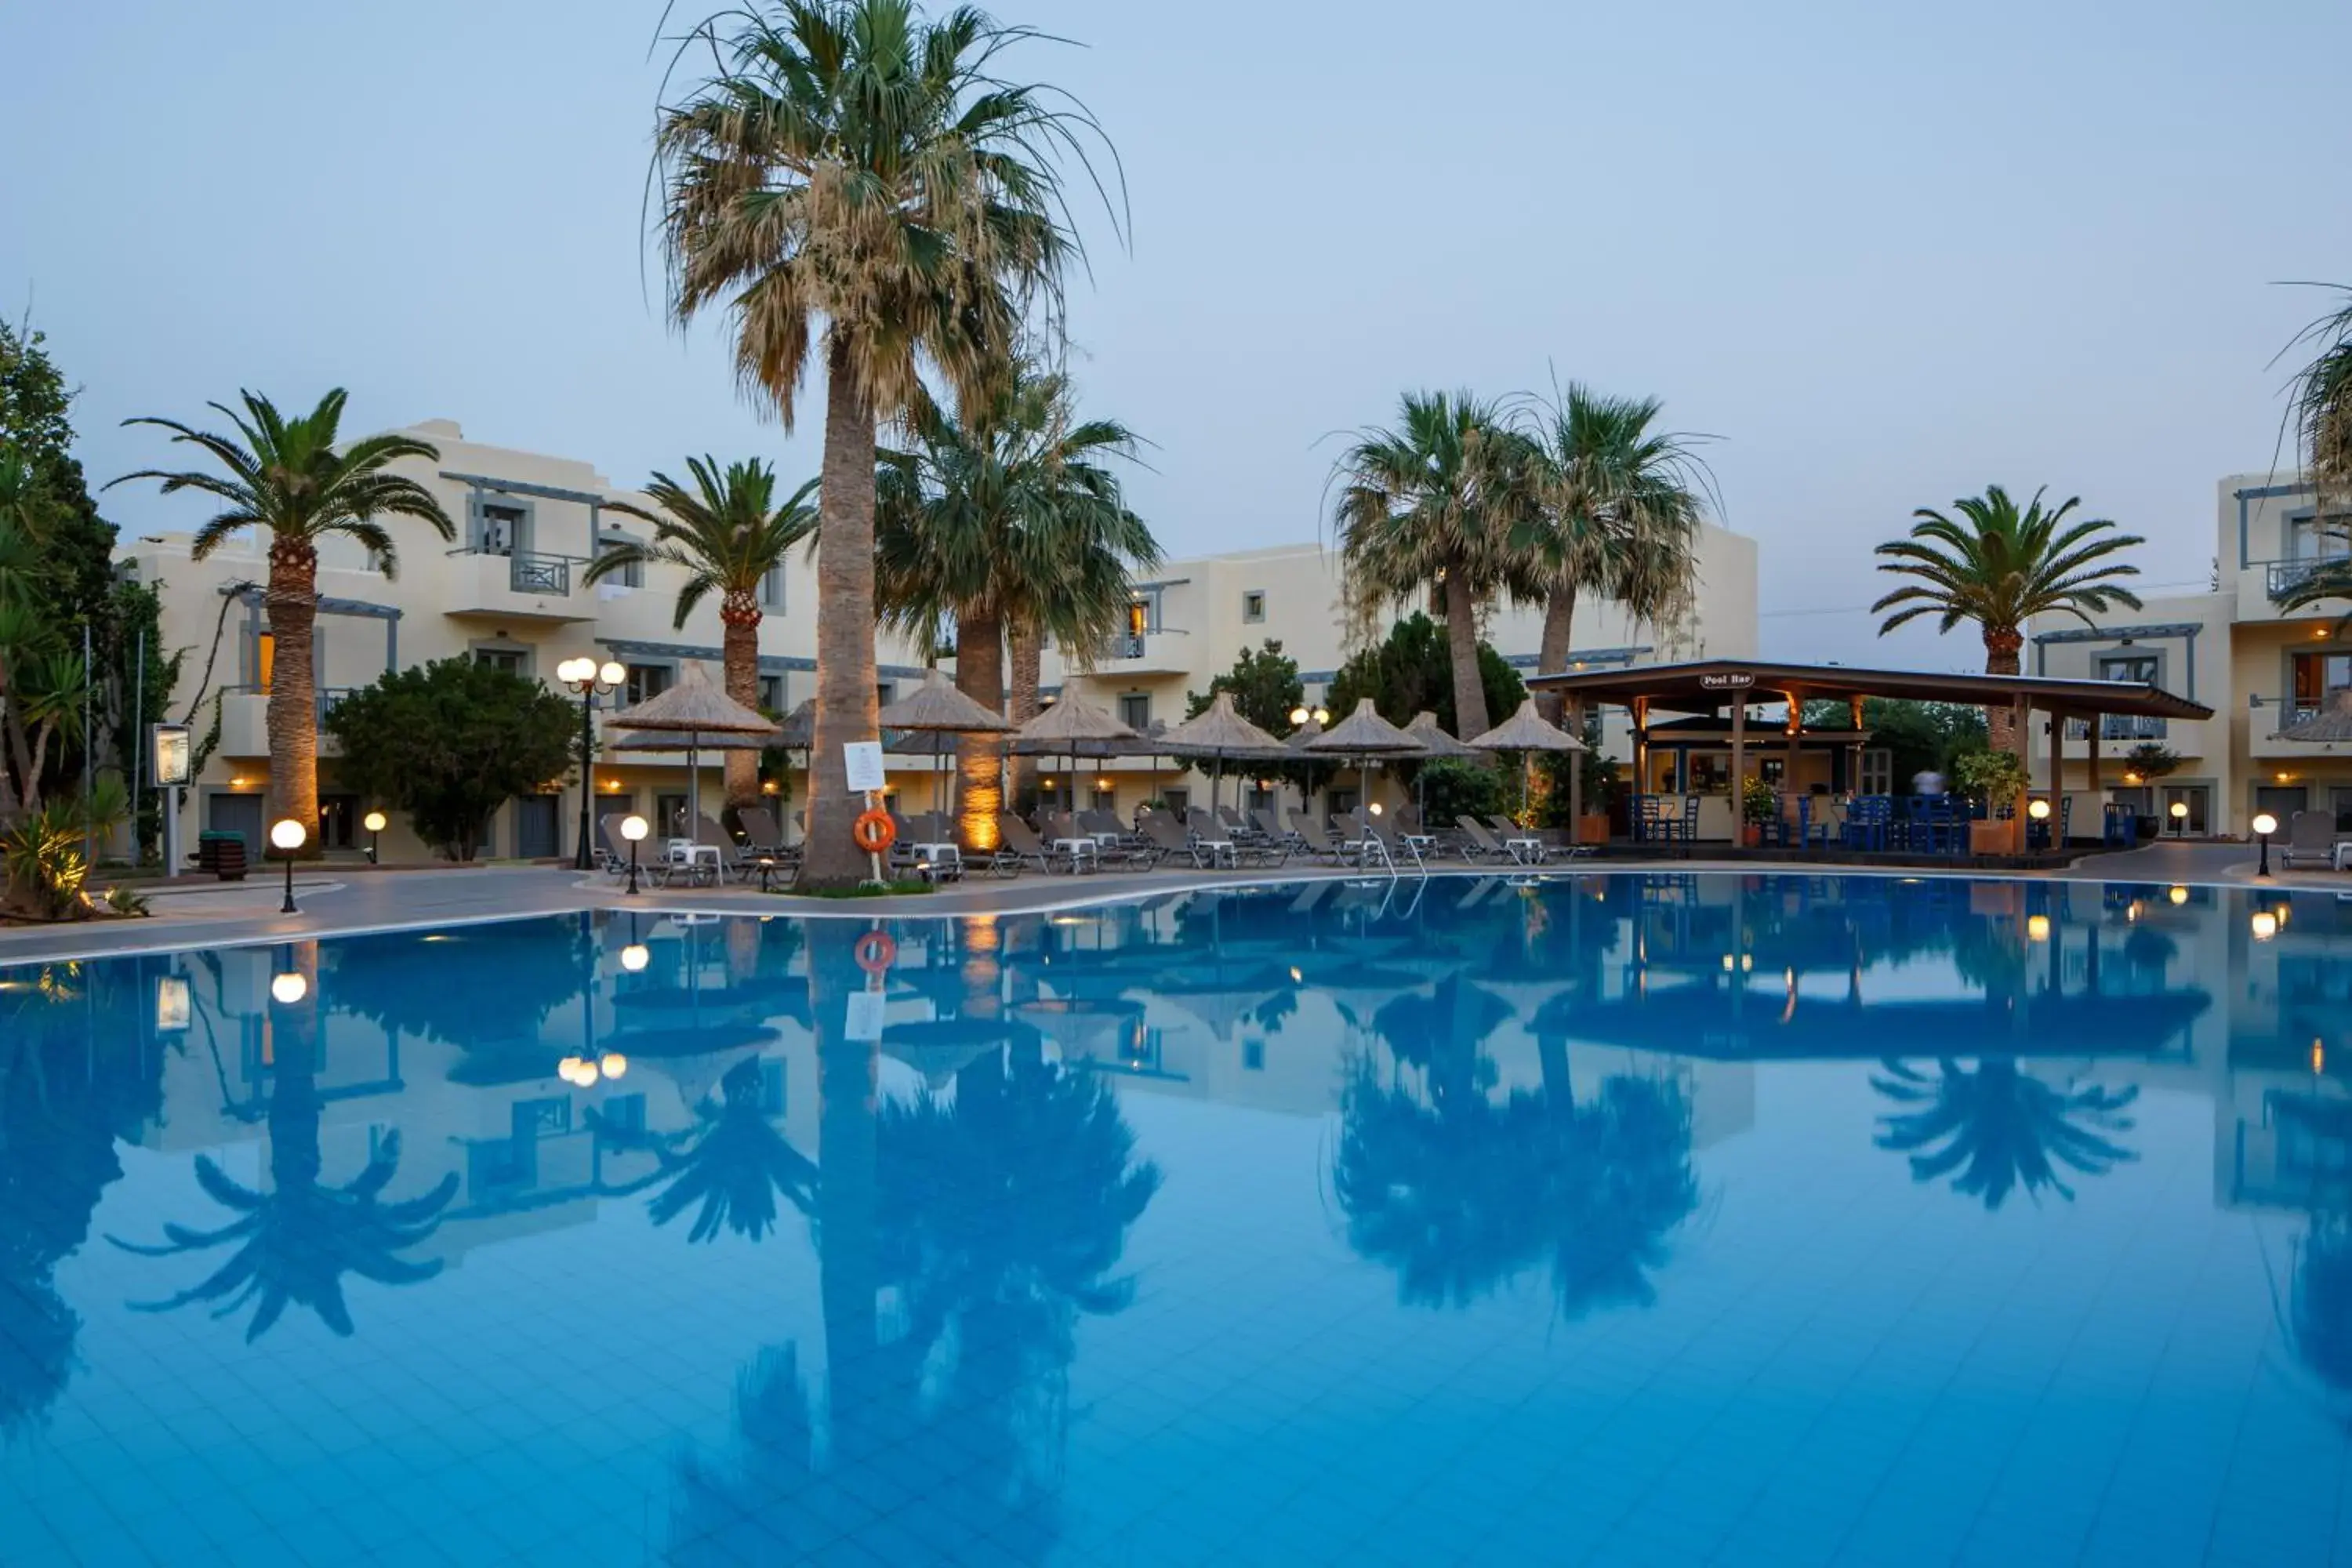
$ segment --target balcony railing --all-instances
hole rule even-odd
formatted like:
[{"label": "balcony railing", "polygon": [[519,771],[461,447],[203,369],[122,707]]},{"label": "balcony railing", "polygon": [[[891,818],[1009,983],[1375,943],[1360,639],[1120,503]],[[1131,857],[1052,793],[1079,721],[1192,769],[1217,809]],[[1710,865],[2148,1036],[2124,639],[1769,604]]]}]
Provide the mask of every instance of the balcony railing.
[{"label": "balcony railing", "polygon": [[2316,717],[2324,710],[2324,705],[2315,702],[2304,701],[2289,697],[2250,694],[2249,706],[2254,716],[2253,731],[2256,739],[2265,738],[2278,731]]},{"label": "balcony railing", "polygon": [[1153,637],[1185,634],[1177,628],[1159,627],[1142,634],[1118,633],[1106,639],[1097,648],[1097,658],[1101,661],[1130,660],[1143,658],[1149,650],[1149,640]]},{"label": "balcony railing", "polygon": [[[2137,716],[2104,715],[2100,717],[2100,740],[2105,741],[2159,741],[2168,737],[2168,721],[2163,718]],[[2089,721],[2082,719],[2069,719],[2066,727],[2066,739],[2078,741],[2089,739]]]},{"label": "balcony railing", "polygon": [[[317,689],[314,692],[316,716],[319,722],[323,724],[327,717],[342,700],[360,689],[333,687]],[[223,695],[257,697],[266,699],[270,695],[268,689],[256,684],[244,683],[223,686]]]},{"label": "balcony railing", "polygon": [[2341,556],[2325,556],[2271,562],[2267,565],[2267,595],[2274,602],[2284,600],[2320,572],[2330,568],[2352,574],[2352,558]]},{"label": "balcony railing", "polygon": [[509,588],[515,593],[536,595],[568,596],[571,591],[572,568],[577,557],[512,551],[476,545],[449,552],[451,555],[475,555],[504,558],[508,562]]}]

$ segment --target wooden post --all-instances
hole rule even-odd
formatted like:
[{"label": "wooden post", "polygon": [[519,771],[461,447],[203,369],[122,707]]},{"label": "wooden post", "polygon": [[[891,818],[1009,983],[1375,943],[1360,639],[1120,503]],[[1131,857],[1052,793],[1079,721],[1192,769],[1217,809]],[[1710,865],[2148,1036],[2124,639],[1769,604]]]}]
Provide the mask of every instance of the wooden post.
[{"label": "wooden post", "polygon": [[1745,732],[1746,699],[1744,694],[1735,698],[1732,710],[1731,749],[1732,814],[1734,820],[1733,845],[1741,847],[1745,840],[1744,795],[1746,743]]},{"label": "wooden post", "polygon": [[2052,808],[2052,833],[2056,833],[2058,804],[2063,794],[2063,740],[2065,716],[2053,709],[2049,714],[2050,734],[2050,776],[2049,797]]},{"label": "wooden post", "polygon": [[2087,788],[2095,793],[2102,790],[2101,767],[2101,732],[2102,716],[2095,713],[2088,718],[2090,739]]},{"label": "wooden post", "polygon": [[1649,700],[1646,697],[1634,697],[1631,705],[1633,739],[1636,796],[1654,793],[1649,772],[1650,762],[1647,726]]},{"label": "wooden post", "polygon": [[1859,695],[1853,695],[1848,700],[1850,731],[1855,735],[1849,748],[1849,770],[1846,793],[1850,796],[1860,796],[1863,793],[1863,764],[1865,742],[1863,736],[1864,726],[1864,699]]},{"label": "wooden post", "polygon": [[1802,727],[1801,693],[1793,689],[1784,693],[1789,706],[1789,717],[1783,784],[1783,792],[1790,795],[1802,794],[1799,775]]}]

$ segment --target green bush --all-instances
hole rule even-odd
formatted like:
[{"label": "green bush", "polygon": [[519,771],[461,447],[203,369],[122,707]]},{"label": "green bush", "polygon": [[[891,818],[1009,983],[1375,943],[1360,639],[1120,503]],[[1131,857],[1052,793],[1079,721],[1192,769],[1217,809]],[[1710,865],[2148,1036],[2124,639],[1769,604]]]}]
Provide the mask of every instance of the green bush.
[{"label": "green bush", "polygon": [[81,851],[84,821],[76,801],[54,798],[40,809],[22,816],[0,838],[0,864],[5,868],[5,904],[10,910],[39,920],[58,921],[81,918],[90,912],[84,892],[89,868]]},{"label": "green bush", "polygon": [[1502,773],[1491,765],[1465,758],[1440,758],[1423,764],[1415,787],[1424,800],[1424,822],[1449,827],[1460,815],[1469,815],[1482,821],[1488,816],[1512,809],[1517,804],[1516,790],[1507,801]]},{"label": "green bush", "polygon": [[2028,786],[2025,766],[2014,753],[2004,751],[1976,751],[1961,753],[1954,763],[1954,778],[1964,793],[1995,809],[2012,805]]}]

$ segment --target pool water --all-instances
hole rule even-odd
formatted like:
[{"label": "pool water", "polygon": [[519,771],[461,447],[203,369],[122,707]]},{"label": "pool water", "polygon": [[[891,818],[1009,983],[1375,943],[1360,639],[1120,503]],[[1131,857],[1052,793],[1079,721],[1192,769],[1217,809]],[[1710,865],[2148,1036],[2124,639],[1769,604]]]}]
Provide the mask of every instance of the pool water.
[{"label": "pool water", "polygon": [[599,916],[0,971],[0,1563],[2306,1563],[2352,1561],[2352,906],[2326,895],[1937,879],[1601,875],[1235,888],[1040,915],[890,922]]}]

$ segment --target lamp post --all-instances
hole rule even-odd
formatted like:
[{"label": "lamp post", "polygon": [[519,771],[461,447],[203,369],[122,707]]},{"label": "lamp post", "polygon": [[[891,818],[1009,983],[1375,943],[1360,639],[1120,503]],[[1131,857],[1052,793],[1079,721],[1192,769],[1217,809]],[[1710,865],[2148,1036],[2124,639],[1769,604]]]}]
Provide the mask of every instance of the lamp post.
[{"label": "lamp post", "polygon": [[2271,876],[2269,858],[2270,839],[2278,828],[2276,817],[2268,812],[2255,814],[2250,825],[2261,844],[2257,876],[2265,879]]},{"label": "lamp post", "polygon": [[1294,727],[1303,727],[1311,717],[1318,725],[1328,724],[1329,717],[1328,710],[1320,707],[1311,710],[1302,705],[1293,709],[1288,717]]},{"label": "lamp post", "polygon": [[372,837],[367,857],[371,865],[380,864],[380,836],[388,825],[388,818],[382,810],[372,810],[366,814],[362,820],[362,825]]},{"label": "lamp post", "polygon": [[2189,805],[2185,801],[2176,800],[2168,808],[2176,838],[2182,837],[2185,831],[2185,825],[2189,814]]},{"label": "lamp post", "polygon": [[639,847],[649,832],[649,825],[644,816],[633,813],[621,823],[621,834],[629,846],[630,855],[626,894],[634,896],[639,892],[638,875],[638,861]]},{"label": "lamp post", "polygon": [[2051,802],[2045,798],[2035,798],[2030,802],[2027,809],[2029,817],[2046,834],[2052,813]]},{"label": "lamp post", "polygon": [[593,864],[591,844],[593,830],[593,714],[597,698],[618,690],[626,682],[626,668],[616,661],[599,663],[592,658],[579,657],[562,661],[556,668],[556,679],[581,698],[581,768],[582,795],[574,863],[576,870],[590,871]]},{"label": "lamp post", "polygon": [[294,899],[293,885],[295,854],[303,847],[308,836],[305,826],[298,820],[290,817],[279,820],[270,829],[270,842],[280,853],[286,867],[284,894],[281,913],[290,915],[299,913]]}]

